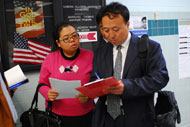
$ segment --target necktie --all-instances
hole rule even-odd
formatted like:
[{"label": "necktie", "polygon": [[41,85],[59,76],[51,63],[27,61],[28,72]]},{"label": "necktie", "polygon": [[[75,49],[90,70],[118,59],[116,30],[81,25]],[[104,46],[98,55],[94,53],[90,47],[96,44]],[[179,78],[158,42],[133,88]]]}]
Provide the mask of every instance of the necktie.
[{"label": "necktie", "polygon": [[[113,119],[116,119],[120,114],[121,116],[120,101],[120,97],[117,95],[115,95],[111,94],[107,96],[107,111]],[[115,63],[114,73],[114,77],[118,80],[120,80],[121,76],[122,64],[122,59],[121,46],[119,46],[121,45],[117,46],[117,49],[118,51]]]}]

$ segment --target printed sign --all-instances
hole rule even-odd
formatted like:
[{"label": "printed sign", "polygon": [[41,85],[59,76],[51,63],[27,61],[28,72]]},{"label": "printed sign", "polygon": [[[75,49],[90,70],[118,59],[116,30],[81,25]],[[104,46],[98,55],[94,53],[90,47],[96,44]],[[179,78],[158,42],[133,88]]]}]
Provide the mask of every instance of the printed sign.
[{"label": "printed sign", "polygon": [[32,1],[20,0],[14,0],[14,8],[15,14],[16,32],[18,33],[24,37],[27,38],[35,38],[40,36],[44,36],[45,31],[44,24],[43,7],[42,9],[43,5],[42,1],[30,0]]},{"label": "printed sign", "polygon": [[147,23],[148,25],[147,21],[148,21],[146,16],[131,16],[130,19],[130,24],[129,28],[130,26],[130,31],[137,35],[138,36],[142,36],[143,34],[147,34],[148,36],[148,27]]},{"label": "printed sign", "polygon": [[91,31],[89,32],[79,32],[80,38],[80,42],[90,42],[97,41],[97,31]]}]

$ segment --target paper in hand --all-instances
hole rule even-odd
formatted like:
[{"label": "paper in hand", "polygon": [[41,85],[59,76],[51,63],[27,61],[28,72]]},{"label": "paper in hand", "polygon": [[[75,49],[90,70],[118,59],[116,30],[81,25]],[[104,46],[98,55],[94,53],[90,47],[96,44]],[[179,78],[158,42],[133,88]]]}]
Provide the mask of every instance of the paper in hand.
[{"label": "paper in hand", "polygon": [[4,72],[4,75],[6,80],[10,90],[11,89],[12,89],[17,87],[23,84],[28,82],[29,81],[28,79],[24,74],[19,65],[17,65],[12,68]]},{"label": "paper in hand", "polygon": [[60,80],[53,78],[49,78],[52,89],[55,89],[59,94],[58,98],[57,96],[56,99],[69,98],[76,98],[76,94],[77,95],[80,93],[74,88],[80,87],[81,85],[81,81],[79,80],[74,80],[70,81],[64,80]]}]

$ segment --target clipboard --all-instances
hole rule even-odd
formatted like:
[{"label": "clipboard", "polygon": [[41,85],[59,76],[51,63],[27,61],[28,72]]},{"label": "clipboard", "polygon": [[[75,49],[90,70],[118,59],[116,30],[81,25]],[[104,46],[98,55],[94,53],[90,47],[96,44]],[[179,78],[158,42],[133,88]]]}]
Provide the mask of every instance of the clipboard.
[{"label": "clipboard", "polygon": [[93,99],[98,98],[96,97],[102,96],[110,93],[107,90],[108,87],[113,86],[119,85],[117,80],[112,76],[113,77],[110,77],[103,79],[96,80],[92,82],[90,82],[86,84],[83,86],[75,88],[77,90],[89,97]]}]

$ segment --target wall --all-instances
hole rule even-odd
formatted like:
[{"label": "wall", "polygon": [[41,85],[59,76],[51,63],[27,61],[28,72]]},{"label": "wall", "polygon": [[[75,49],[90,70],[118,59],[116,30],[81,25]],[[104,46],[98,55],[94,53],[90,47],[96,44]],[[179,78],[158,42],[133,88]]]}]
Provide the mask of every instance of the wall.
[{"label": "wall", "polygon": [[[181,113],[182,123],[176,126],[179,127],[190,127],[190,78],[180,79],[178,77],[178,35],[166,35],[164,36],[151,36],[150,38],[159,42],[160,43],[167,63],[167,67],[169,72],[170,80],[168,84],[164,89],[167,90],[171,90],[175,92],[175,96],[176,96]],[[154,12],[158,12],[158,19],[160,20],[164,19],[164,20],[168,19],[189,20],[190,20],[190,8],[189,10],[190,1],[188,0],[161,0],[157,1],[147,0],[138,1],[138,2],[134,0],[116,0],[126,5],[129,9],[131,13],[131,15],[144,15],[148,17],[148,20],[154,20]],[[22,112],[27,110],[30,106],[35,89],[36,86],[38,82],[39,72],[40,71],[33,71],[35,72],[31,72],[25,73],[28,78],[29,78],[30,82],[26,85],[22,86],[17,90],[13,99],[14,102],[19,115],[19,117]],[[44,99],[43,99],[40,94],[39,104],[39,108],[44,109]],[[21,126],[18,119],[17,127]],[[107,4],[113,1],[111,0],[107,0]]]},{"label": "wall", "polygon": [[110,2],[114,2],[116,1],[121,3],[127,6],[131,12],[143,12],[141,11],[148,12],[152,12],[156,11],[163,12],[176,12],[174,11],[181,12],[190,12],[189,8],[190,2],[189,0],[159,0],[155,1],[149,0],[143,0],[139,1],[135,0],[106,0],[106,3],[109,4]]}]

